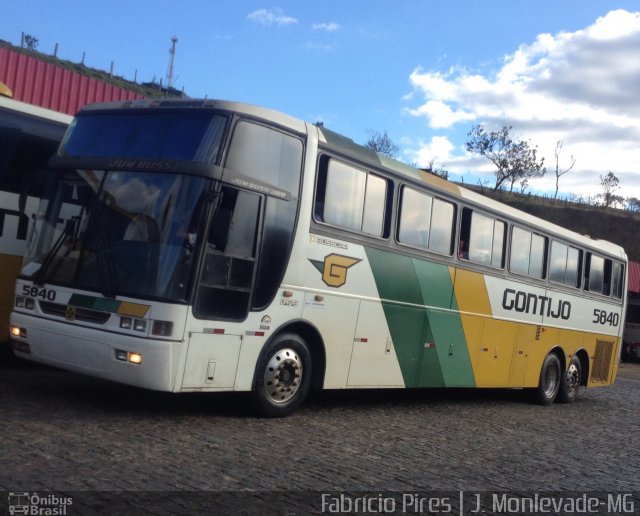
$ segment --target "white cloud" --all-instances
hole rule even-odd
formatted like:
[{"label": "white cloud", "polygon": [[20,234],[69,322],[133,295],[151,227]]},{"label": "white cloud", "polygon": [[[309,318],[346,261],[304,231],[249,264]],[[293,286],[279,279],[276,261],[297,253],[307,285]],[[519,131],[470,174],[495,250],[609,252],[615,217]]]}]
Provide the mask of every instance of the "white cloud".
[{"label": "white cloud", "polygon": [[433,136],[429,142],[420,141],[419,148],[415,151],[410,153],[411,162],[415,163],[421,168],[426,168],[432,161],[435,163],[441,164],[449,159],[454,148],[454,146],[446,136]]},{"label": "white cloud", "polygon": [[281,9],[277,8],[268,10],[263,8],[264,9],[259,9],[252,12],[248,15],[247,19],[261,24],[267,26],[277,25],[278,26],[285,26],[299,23],[297,19],[293,17],[285,15]]},{"label": "white cloud", "polygon": [[[405,97],[405,102],[414,103],[422,97],[422,103],[406,110],[410,115],[423,118],[431,129],[468,130],[473,123],[483,122],[494,128],[511,124],[518,137],[531,141],[545,157],[548,169],[555,165],[553,154],[557,140],[564,139],[565,157],[573,154],[577,161],[575,168],[560,180],[561,190],[565,184],[568,191],[587,195],[599,190],[598,176],[610,170],[619,175],[623,188],[631,190],[625,194],[640,197],[640,159],[637,151],[640,140],[640,103],[637,98],[640,76],[640,14],[619,10],[610,12],[581,31],[539,35],[531,44],[523,44],[504,59],[502,66],[496,73],[475,73],[457,68],[444,71],[415,69],[409,78],[414,94]],[[536,182],[536,188],[551,190],[555,188],[553,171],[549,170],[545,178]],[[417,155],[435,151],[433,139],[413,151]],[[449,157],[453,164],[465,162],[464,150]]]},{"label": "white cloud", "polygon": [[333,22],[321,23],[317,23],[312,25],[312,29],[315,30],[320,30],[330,32],[335,32],[339,30],[341,26],[337,23],[332,21]]}]

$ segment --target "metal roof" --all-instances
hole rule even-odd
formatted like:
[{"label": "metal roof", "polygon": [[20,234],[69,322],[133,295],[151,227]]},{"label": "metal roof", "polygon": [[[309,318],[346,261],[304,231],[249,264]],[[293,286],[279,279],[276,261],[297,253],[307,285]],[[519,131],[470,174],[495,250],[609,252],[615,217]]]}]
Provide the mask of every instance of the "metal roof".
[{"label": "metal roof", "polygon": [[640,263],[631,261],[629,261],[628,264],[628,291],[636,293],[640,293]]},{"label": "metal roof", "polygon": [[5,47],[0,47],[0,81],[13,91],[13,99],[63,113],[73,115],[85,105],[92,103],[119,100],[131,100],[145,98],[140,94],[73,71],[57,65]]}]

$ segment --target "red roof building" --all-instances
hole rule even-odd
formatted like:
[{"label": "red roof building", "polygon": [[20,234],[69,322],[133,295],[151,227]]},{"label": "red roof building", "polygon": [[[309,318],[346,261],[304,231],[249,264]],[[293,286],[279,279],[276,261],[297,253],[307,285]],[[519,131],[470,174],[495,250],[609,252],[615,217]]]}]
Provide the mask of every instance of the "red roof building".
[{"label": "red roof building", "polygon": [[631,261],[629,261],[628,264],[629,270],[628,288],[629,292],[636,293],[640,293],[640,263]]}]

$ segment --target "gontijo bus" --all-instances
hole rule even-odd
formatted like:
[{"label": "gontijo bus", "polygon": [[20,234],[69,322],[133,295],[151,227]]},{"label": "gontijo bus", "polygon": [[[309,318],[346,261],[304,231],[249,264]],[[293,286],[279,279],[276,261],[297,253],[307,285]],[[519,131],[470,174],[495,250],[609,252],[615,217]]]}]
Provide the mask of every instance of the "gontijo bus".
[{"label": "gontijo bus", "polygon": [[43,198],[17,285],[11,323],[13,350],[20,357],[127,384],[164,391],[252,391],[257,410],[268,416],[286,415],[299,406],[311,388],[507,387],[532,389],[543,404],[573,401],[580,386],[596,387],[612,384],[617,372],[626,295],[626,254],[616,245],[582,236],[380,155],[326,129],[265,109],[227,101],[134,101],[85,108],[77,115],[51,164],[49,193]]},{"label": "gontijo bus", "polygon": [[25,251],[30,219],[37,209],[39,191],[33,174],[46,165],[48,159],[56,150],[73,117],[17,101],[9,97],[11,91],[0,82],[0,293],[0,331],[2,346],[6,348],[10,314],[14,300],[13,293],[16,279],[21,267],[22,257]]}]

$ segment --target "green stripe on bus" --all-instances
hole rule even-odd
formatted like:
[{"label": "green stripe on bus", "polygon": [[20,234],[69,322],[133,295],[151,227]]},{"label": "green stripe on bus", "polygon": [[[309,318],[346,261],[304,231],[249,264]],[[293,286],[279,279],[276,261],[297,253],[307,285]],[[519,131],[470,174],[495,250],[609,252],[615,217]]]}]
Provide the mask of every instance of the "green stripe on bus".
[{"label": "green stripe on bus", "polygon": [[[370,248],[365,248],[374,276],[406,387],[429,386],[435,387],[452,386],[475,386],[475,381],[459,313],[449,311],[451,307],[457,308],[450,274],[447,266]],[[408,303],[426,308],[404,306],[399,303]]]},{"label": "green stripe on bus", "polygon": [[107,312],[116,313],[119,307],[121,302],[119,301],[109,299],[77,294],[73,294],[69,300],[68,304],[73,306],[90,309]]}]

